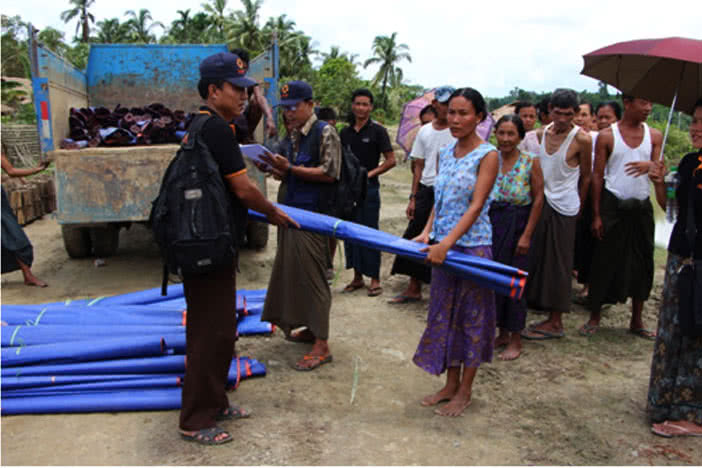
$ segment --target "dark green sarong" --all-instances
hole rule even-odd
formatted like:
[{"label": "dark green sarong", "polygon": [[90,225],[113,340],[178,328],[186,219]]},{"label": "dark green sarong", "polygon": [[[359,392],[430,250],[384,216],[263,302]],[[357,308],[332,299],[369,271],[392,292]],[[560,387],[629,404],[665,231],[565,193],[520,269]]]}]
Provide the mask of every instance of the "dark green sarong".
[{"label": "dark green sarong", "polygon": [[600,210],[604,231],[603,238],[595,247],[590,276],[590,286],[588,300],[591,310],[598,311],[603,304],[623,303],[629,298],[644,301],[648,299],[653,284],[654,264],[654,222],[652,205],[649,199],[643,200],[630,199],[620,200],[604,188],[602,196]]}]

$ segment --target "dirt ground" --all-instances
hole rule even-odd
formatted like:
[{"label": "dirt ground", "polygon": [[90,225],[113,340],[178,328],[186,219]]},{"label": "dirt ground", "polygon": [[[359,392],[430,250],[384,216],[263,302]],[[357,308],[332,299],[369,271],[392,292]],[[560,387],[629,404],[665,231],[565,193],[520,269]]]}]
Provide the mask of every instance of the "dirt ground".
[{"label": "dirt ground", "polygon": [[[591,339],[581,338],[576,331],[588,315],[579,305],[565,318],[566,338],[553,342],[526,342],[523,356],[515,362],[495,361],[479,369],[473,391],[474,403],[461,418],[445,419],[418,405],[421,397],[440,388],[444,378],[429,376],[410,362],[425,324],[428,288],[421,303],[399,306],[387,305],[387,300],[402,290],[407,278],[388,276],[393,257],[384,253],[381,273],[384,295],[370,299],[363,290],[347,295],[339,292],[352,277],[336,254],[330,344],[335,361],[311,373],[297,372],[290,367],[307,347],[283,341],[279,331],[274,336],[243,338],[238,343],[239,352],[266,363],[268,376],[244,382],[229,398],[251,409],[254,417],[226,424],[237,440],[221,447],[204,447],[182,441],[177,433],[178,411],[2,417],[2,463],[9,465],[511,465],[684,465],[702,461],[702,444],[692,439],[665,440],[651,434],[644,413],[653,343],[627,333],[629,306],[614,306],[606,312],[602,329]],[[51,286],[45,289],[23,287],[19,271],[2,276],[2,304],[34,303],[117,294],[160,285],[160,260],[147,230],[137,225],[122,234],[118,256],[107,259],[105,267],[95,268],[92,259],[70,260],[64,250],[58,224],[49,216],[25,228],[35,247],[35,272]],[[400,165],[383,178],[381,228],[400,235],[406,224],[404,213],[410,181],[407,165]],[[276,243],[261,252],[244,251],[238,285],[242,288],[266,288]],[[664,254],[658,253],[655,295],[645,306],[645,321],[655,328]],[[358,387],[352,404],[351,395],[355,373]],[[540,318],[530,313],[529,322]],[[270,199],[275,188],[269,183]]]}]

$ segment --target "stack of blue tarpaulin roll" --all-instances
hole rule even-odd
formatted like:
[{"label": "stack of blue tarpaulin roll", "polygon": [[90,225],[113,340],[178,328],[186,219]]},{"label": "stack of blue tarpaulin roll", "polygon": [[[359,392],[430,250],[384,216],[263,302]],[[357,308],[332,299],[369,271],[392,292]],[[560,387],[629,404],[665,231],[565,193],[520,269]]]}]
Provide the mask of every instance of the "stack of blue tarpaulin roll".
[{"label": "stack of blue tarpaulin roll", "polygon": [[[1,380],[2,396],[0,410],[3,415],[42,413],[102,412],[179,409],[181,402],[181,387],[185,371],[185,325],[187,315],[182,285],[169,286],[167,296],[161,297],[159,288],[116,296],[38,305],[2,305],[2,323],[0,341],[2,345]],[[266,290],[238,290],[237,295],[238,335],[267,334],[274,330],[271,324],[260,320]],[[241,357],[233,359],[229,374],[229,385],[235,389],[244,378],[266,375],[265,366],[253,359]]]}]

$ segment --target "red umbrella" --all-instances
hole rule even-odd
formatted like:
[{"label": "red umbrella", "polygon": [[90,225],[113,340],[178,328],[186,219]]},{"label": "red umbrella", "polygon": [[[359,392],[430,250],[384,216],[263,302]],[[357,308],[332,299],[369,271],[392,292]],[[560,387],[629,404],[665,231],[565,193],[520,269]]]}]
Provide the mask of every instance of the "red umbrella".
[{"label": "red umbrella", "polygon": [[666,141],[673,108],[691,114],[695,102],[702,94],[702,40],[672,37],[670,38],[637,40],[617,43],[584,55],[584,66],[581,74],[595,78],[615,87],[623,93],[642,98],[664,105],[671,105],[663,146]]}]

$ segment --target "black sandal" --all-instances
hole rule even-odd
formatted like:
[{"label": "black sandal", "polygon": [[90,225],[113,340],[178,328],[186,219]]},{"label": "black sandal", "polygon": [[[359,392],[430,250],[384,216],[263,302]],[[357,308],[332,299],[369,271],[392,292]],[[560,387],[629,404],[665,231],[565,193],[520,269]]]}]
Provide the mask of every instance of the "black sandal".
[{"label": "black sandal", "polygon": [[216,421],[221,421],[241,419],[249,418],[252,415],[248,411],[236,405],[232,405],[227,408],[221,411],[216,417]]},{"label": "black sandal", "polygon": [[[200,430],[191,435],[185,433],[181,431],[181,437],[185,440],[198,443],[204,445],[219,445],[230,442],[234,439],[228,432],[218,427],[209,428]],[[226,434],[227,437],[220,439],[215,438],[222,434]]]}]

